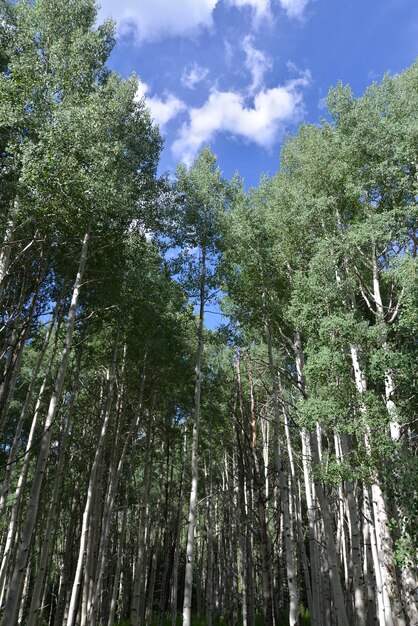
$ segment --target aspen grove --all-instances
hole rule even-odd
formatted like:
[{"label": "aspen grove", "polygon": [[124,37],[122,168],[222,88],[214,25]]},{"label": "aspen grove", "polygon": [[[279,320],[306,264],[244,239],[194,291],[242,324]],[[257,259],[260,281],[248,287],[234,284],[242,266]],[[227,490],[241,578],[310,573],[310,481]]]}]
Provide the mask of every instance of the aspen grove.
[{"label": "aspen grove", "polygon": [[[342,83],[331,89],[327,99],[329,119],[317,125],[304,124],[283,143],[278,173],[246,191],[239,174],[226,181],[210,148],[203,148],[189,167],[179,166],[174,181],[157,173],[162,140],[143,98],[137,98],[138,78],[122,79],[105,66],[114,42],[114,23],[97,24],[94,0],[0,0],[0,618],[2,626],[177,626],[303,626],[418,626],[418,463],[417,368],[418,295],[418,64],[374,84],[358,99]],[[221,307],[223,323],[209,331],[204,317],[215,305]]]}]

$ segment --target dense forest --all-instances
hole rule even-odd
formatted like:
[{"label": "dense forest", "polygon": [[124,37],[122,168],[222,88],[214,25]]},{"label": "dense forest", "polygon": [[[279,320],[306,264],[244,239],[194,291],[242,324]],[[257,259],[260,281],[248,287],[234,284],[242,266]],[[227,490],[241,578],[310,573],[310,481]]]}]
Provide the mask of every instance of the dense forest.
[{"label": "dense forest", "polygon": [[[226,181],[209,147],[202,150],[189,168],[179,166],[174,180],[157,174],[162,141],[133,76],[124,81],[105,66],[115,41],[112,22],[97,26],[94,0],[0,0],[0,617],[4,626],[220,625],[413,626],[418,625],[418,419],[417,414],[418,62],[400,75],[386,76],[358,98],[342,83],[329,91],[327,119],[316,125],[304,124],[284,142],[278,173],[247,192],[239,174]],[[209,331],[204,315],[220,306],[224,322]]]}]

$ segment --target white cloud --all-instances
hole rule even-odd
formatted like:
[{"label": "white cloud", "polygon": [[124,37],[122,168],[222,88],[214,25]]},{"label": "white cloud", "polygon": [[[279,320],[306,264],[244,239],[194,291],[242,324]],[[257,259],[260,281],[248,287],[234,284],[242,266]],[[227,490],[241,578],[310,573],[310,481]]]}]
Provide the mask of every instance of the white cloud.
[{"label": "white cloud", "polygon": [[[136,43],[140,44],[145,41],[157,41],[164,37],[171,36],[190,36],[201,28],[211,28],[213,24],[213,12],[216,6],[222,0],[183,0],[179,2],[172,0],[117,0],[100,0],[99,21],[109,17],[116,19],[119,34],[133,33]],[[301,17],[309,0],[223,0],[227,5],[241,8],[248,7],[252,9],[255,15],[256,23],[262,19],[271,17],[271,3],[278,3],[289,17]]]},{"label": "white cloud", "polygon": [[253,38],[250,36],[245,36],[243,43],[243,49],[246,56],[245,65],[250,72],[252,77],[252,83],[249,89],[249,93],[255,93],[263,84],[264,76],[267,70],[269,70],[272,66],[272,61],[267,55],[253,46]]},{"label": "white cloud", "polygon": [[199,66],[195,61],[192,66],[184,69],[181,79],[182,84],[188,88],[193,89],[199,83],[205,79],[209,72],[209,69]]},{"label": "white cloud", "polygon": [[327,109],[327,98],[326,96],[324,97],[319,98],[318,103],[318,109],[322,111],[326,111]]},{"label": "white cloud", "polygon": [[309,0],[279,0],[281,6],[288,16],[292,18],[299,18],[301,17],[306,6]]},{"label": "white cloud", "polygon": [[209,28],[213,25],[212,13],[219,0],[183,0],[179,2],[172,0],[118,0],[102,0],[99,15],[100,20],[110,16],[117,20],[119,34],[125,34],[132,31],[137,43],[145,41],[156,41],[166,36],[188,36],[200,28]]},{"label": "white cloud", "polygon": [[[228,0],[229,4],[238,7],[243,7],[247,6],[253,9],[257,20],[267,17],[267,18],[271,16],[271,6],[272,2],[277,0]],[[309,0],[278,0],[278,3],[288,16],[294,18],[300,18]]]},{"label": "white cloud", "polygon": [[229,4],[241,8],[247,6],[253,9],[255,13],[257,19],[264,17],[270,16],[270,0],[228,0]]},{"label": "white cloud", "polygon": [[171,147],[175,156],[190,164],[197,152],[204,144],[208,143],[220,132],[226,132],[268,149],[272,147],[274,143],[283,132],[286,124],[297,121],[303,113],[303,98],[301,89],[309,84],[310,78],[309,71],[302,76],[279,87],[261,90],[255,95],[252,106],[247,106],[244,98],[241,94],[230,91],[224,92],[213,90],[208,99],[201,108],[193,108],[189,110],[189,121],[182,126],[178,137]]},{"label": "white cloud", "polygon": [[150,109],[151,115],[154,120],[159,126],[161,130],[164,130],[165,125],[172,119],[176,117],[179,113],[185,110],[186,106],[182,101],[172,94],[170,93],[165,94],[164,100],[161,98],[154,96],[147,96],[149,89],[148,85],[144,82],[140,82],[137,89],[136,98],[139,99],[145,96],[145,101],[148,108]]}]

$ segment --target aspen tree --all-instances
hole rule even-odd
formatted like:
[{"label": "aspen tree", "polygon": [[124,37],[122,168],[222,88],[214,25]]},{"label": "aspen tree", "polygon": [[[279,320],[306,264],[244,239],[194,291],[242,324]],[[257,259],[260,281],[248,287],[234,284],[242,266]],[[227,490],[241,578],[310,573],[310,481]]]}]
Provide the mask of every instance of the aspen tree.
[{"label": "aspen tree", "polygon": [[[214,286],[210,263],[214,262],[216,255],[216,242],[219,235],[217,231],[219,214],[223,207],[225,195],[225,186],[219,171],[215,166],[216,160],[209,149],[204,149],[198,156],[188,171],[183,167],[178,168],[176,188],[179,195],[180,208],[183,219],[181,231],[177,235],[183,248],[191,247],[191,254],[197,250],[198,259],[189,256],[188,263],[193,274],[185,286],[198,301],[197,343],[195,369],[194,407],[192,429],[191,466],[191,483],[186,551],[185,586],[183,608],[183,626],[190,626],[194,564],[193,560],[197,509],[199,427],[201,408],[202,363],[204,343],[204,325],[205,305]],[[189,273],[187,266],[183,271]]]},{"label": "aspen tree", "polygon": [[63,475],[65,456],[67,449],[70,431],[72,423],[74,407],[74,403],[78,392],[80,368],[80,354],[77,359],[77,363],[74,374],[74,378],[71,391],[71,398],[68,406],[66,420],[63,430],[64,430],[60,445],[59,456],[53,486],[52,496],[48,514],[45,532],[42,543],[39,561],[31,599],[28,618],[27,622],[28,626],[36,626],[40,621],[40,616],[43,604],[41,600],[44,589],[47,571],[47,566],[52,546],[52,541],[53,527],[56,509],[58,502]]},{"label": "aspen tree", "polygon": [[274,431],[275,463],[277,472],[279,473],[281,504],[283,512],[285,545],[286,565],[287,578],[290,602],[289,611],[289,626],[297,626],[298,622],[298,614],[299,610],[296,568],[294,561],[293,548],[291,541],[291,525],[293,522],[290,517],[289,502],[288,482],[283,461],[279,435],[280,419],[280,412],[275,367],[273,355],[271,331],[267,319],[266,321],[266,335],[272,391],[272,395],[274,415]]},{"label": "aspen tree", "polygon": [[113,399],[113,389],[115,377],[118,344],[117,340],[111,366],[106,375],[106,394],[104,400],[101,429],[93,463],[91,469],[86,501],[83,514],[83,519],[76,571],[72,589],[68,616],[67,621],[67,626],[74,626],[78,608],[79,590],[84,559],[89,557],[88,551],[86,555],[88,527],[90,521],[93,504],[93,499],[96,488],[96,483],[102,451],[104,444],[110,418]]},{"label": "aspen tree", "polygon": [[69,312],[64,346],[52,396],[50,401],[46,418],[43,429],[44,434],[41,441],[41,445],[31,489],[29,505],[22,532],[21,540],[8,592],[4,616],[4,623],[14,625],[18,606],[23,578],[26,568],[30,544],[38,510],[40,493],[47,460],[49,455],[51,432],[51,427],[56,414],[58,402],[60,398],[68,365],[76,317],[76,311],[87,257],[88,245],[90,233],[84,235],[77,275],[74,285]]}]

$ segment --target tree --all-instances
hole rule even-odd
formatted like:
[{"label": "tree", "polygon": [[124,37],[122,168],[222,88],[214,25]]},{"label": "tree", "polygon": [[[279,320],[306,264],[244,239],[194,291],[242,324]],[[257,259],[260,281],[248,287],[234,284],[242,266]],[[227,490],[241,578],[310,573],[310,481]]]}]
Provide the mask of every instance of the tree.
[{"label": "tree", "polygon": [[182,258],[185,262],[180,272],[185,279],[184,285],[188,290],[191,297],[197,297],[199,309],[197,335],[197,348],[195,366],[195,378],[194,407],[192,433],[191,486],[188,521],[183,619],[183,626],[191,626],[191,612],[193,573],[194,536],[196,519],[198,476],[198,444],[201,396],[201,372],[204,343],[204,320],[205,306],[211,297],[210,293],[215,286],[213,264],[216,260],[219,217],[225,201],[226,188],[219,171],[215,166],[216,159],[209,149],[203,149],[188,171],[184,166],[178,167],[176,189],[179,195],[179,212],[176,217],[180,227],[175,239],[183,248]]}]

